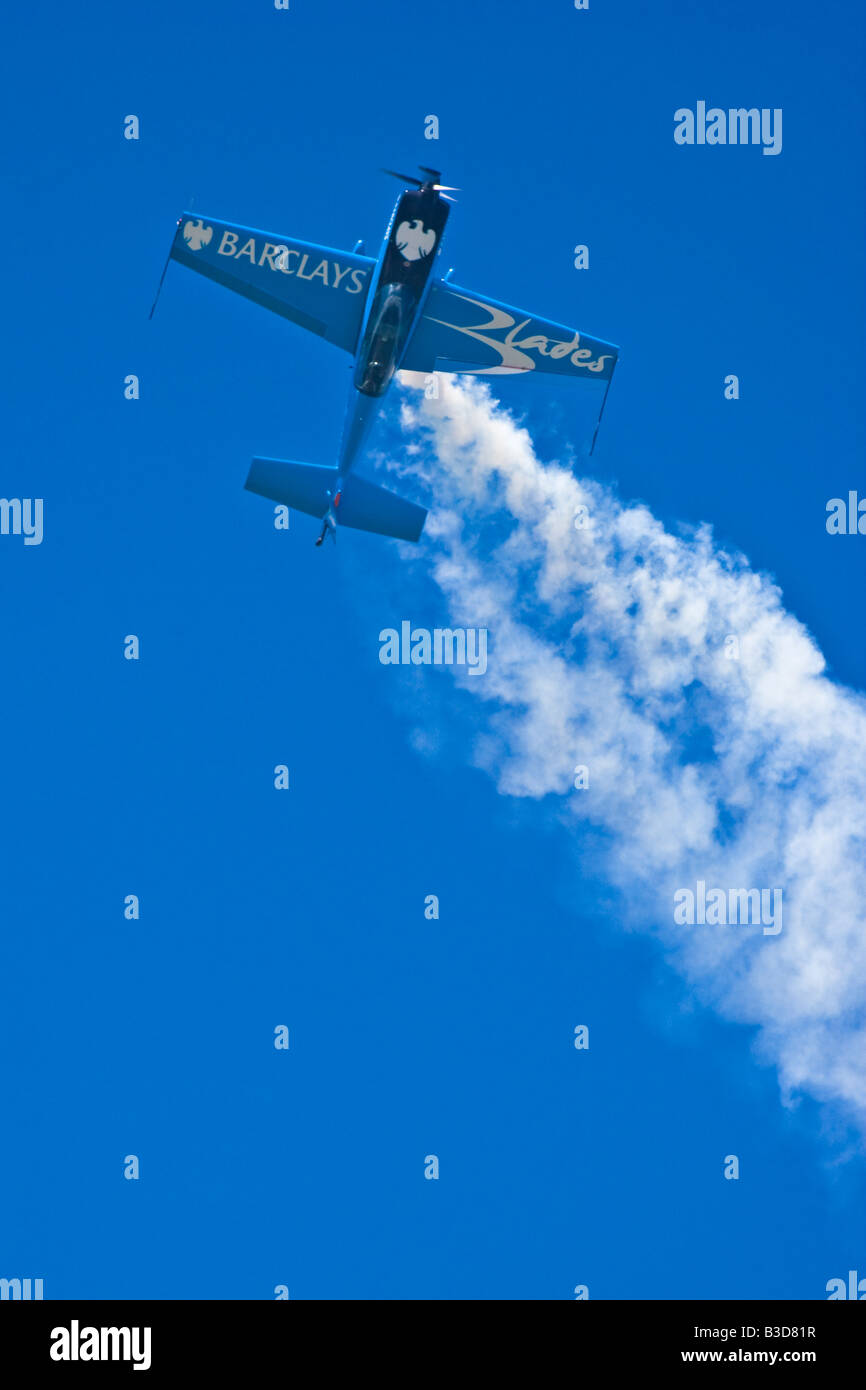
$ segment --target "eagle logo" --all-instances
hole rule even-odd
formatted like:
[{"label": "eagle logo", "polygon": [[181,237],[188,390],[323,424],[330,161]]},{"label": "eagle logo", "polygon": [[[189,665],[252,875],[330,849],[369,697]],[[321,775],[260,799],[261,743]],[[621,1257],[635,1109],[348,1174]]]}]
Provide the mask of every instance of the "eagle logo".
[{"label": "eagle logo", "polygon": [[187,221],[183,228],[183,235],[186,242],[192,251],[199,251],[202,246],[210,243],[213,235],[213,229],[209,226],[205,227],[200,218],[195,221]]},{"label": "eagle logo", "polygon": [[423,223],[419,218],[402,222],[398,227],[395,234],[395,243],[399,251],[407,261],[416,261],[427,257],[432,250],[436,240],[436,232],[432,229],[425,229]]}]

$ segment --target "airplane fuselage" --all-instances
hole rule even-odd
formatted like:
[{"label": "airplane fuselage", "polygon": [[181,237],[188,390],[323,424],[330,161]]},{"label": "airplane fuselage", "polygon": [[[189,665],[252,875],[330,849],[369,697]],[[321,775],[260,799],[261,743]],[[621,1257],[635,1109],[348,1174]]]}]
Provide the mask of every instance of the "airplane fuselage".
[{"label": "airplane fuselage", "polygon": [[368,295],[355,358],[352,389],[348,404],[338,460],[340,478],[347,474],[360,455],[383,396],[387,392],[422,310],[431,281],[433,267],[450,210],[447,203],[432,187],[426,186],[405,192],[399,197],[387,229]]}]

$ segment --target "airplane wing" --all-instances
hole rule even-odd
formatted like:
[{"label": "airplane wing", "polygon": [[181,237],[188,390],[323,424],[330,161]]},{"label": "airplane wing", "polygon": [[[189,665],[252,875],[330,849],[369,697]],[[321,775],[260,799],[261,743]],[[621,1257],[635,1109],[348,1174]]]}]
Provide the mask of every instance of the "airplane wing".
[{"label": "airplane wing", "polygon": [[617,347],[557,323],[547,321],[521,310],[438,279],[433,284],[422,313],[400,365],[403,370],[430,373],[435,371],[492,374],[538,371],[579,379],[610,381],[618,355]]},{"label": "airplane wing", "polygon": [[169,257],[323,337],[351,353],[355,351],[374,262],[371,258],[185,212],[180,219]]}]

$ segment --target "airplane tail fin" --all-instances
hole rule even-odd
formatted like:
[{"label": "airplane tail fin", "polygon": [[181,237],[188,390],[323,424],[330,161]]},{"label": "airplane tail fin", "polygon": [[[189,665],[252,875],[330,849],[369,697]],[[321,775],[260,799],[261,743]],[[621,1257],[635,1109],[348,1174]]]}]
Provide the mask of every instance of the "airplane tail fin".
[{"label": "airplane tail fin", "polygon": [[338,476],[337,468],[291,461],[255,458],[245,484],[246,489],[321,519],[325,516],[333,500],[337,519],[340,525],[416,542],[422,532],[427,513],[425,509],[352,472],[346,479],[339,494],[334,497]]}]

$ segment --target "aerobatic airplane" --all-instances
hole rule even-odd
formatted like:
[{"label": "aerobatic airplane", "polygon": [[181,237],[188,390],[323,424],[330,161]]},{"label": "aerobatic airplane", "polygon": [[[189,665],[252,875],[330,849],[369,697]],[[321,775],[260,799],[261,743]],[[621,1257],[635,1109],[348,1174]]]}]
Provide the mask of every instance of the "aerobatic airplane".
[{"label": "aerobatic airplane", "polygon": [[317,546],[340,525],[417,542],[424,525],[427,510],[354,473],[380,404],[397,369],[427,374],[438,372],[489,374],[537,371],[606,382],[602,410],[617,358],[617,347],[450,283],[450,272],[440,279],[433,274],[452,200],[437,171],[420,166],[425,178],[394,174],[409,186],[399,196],[377,259],[365,255],[362,241],[350,253],[184,212],[179,221],[169,257],[329,340],[354,358],[354,374],[336,467],[256,457],[244,486],[251,491],[324,520]]}]

